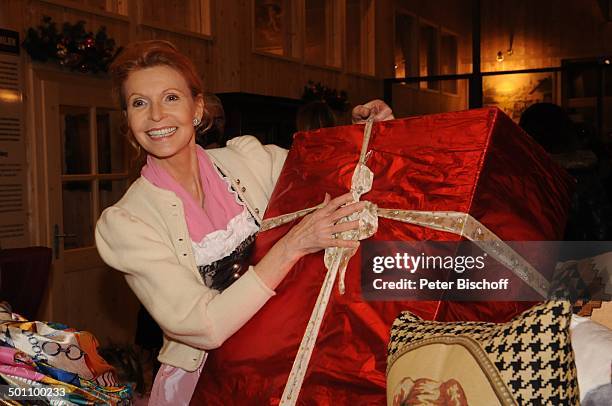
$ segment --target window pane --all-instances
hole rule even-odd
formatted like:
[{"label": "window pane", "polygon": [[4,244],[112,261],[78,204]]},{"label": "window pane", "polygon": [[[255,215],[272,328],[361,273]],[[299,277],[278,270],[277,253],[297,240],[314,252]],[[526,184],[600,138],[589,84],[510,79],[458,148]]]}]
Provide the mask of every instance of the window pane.
[{"label": "window pane", "polygon": [[116,203],[122,196],[126,189],[126,180],[118,180],[110,181],[106,180],[99,182],[100,212],[106,208]]},{"label": "window pane", "polygon": [[[435,27],[427,25],[421,25],[419,39],[419,76],[432,76],[437,74],[436,29]],[[420,82],[420,87],[430,89],[438,89],[438,82],[434,81],[428,81],[426,82]]]},{"label": "window pane", "polygon": [[255,50],[283,56],[298,56],[297,37],[295,33],[296,24],[294,11],[290,0],[255,0],[255,25],[254,44]]},{"label": "window pane", "polygon": [[91,166],[90,153],[91,155],[90,142],[91,139],[90,130],[89,109],[85,107],[60,106],[60,112],[62,156],[62,174],[86,174],[91,173]]},{"label": "window pane", "polygon": [[347,42],[346,46],[347,64],[349,71],[358,72],[368,74],[374,74],[374,10],[372,0],[347,0],[346,5],[346,34]]},{"label": "window pane", "polygon": [[305,4],[306,12],[306,33],[305,58],[306,62],[331,66],[340,66],[339,44],[337,42],[340,36],[337,30],[336,18],[337,18],[336,7],[336,0],[306,0]]},{"label": "window pane", "polygon": [[124,152],[125,142],[124,137],[121,133],[120,128],[121,112],[114,110],[106,110],[98,109],[96,116],[97,132],[98,154],[98,173],[119,173],[125,171],[125,156]]},{"label": "window pane", "polygon": [[[446,75],[455,74],[457,73],[457,37],[450,34],[442,34],[440,46],[441,47],[440,54],[441,61],[440,68],[441,69],[440,74]],[[457,80],[446,80],[441,83],[442,91],[455,94],[457,93]]]},{"label": "window pane", "polygon": [[402,78],[412,76],[417,76],[418,74],[414,66],[414,62],[416,59],[416,52],[413,45],[414,25],[414,17],[401,13],[396,13],[395,20],[395,78]]},{"label": "window pane", "polygon": [[94,226],[93,222],[92,193],[92,187],[91,182],[64,182],[62,186],[63,218],[63,232],[67,235],[71,234],[75,236],[63,238],[64,244],[64,249],[69,249],[93,246],[93,234]]}]

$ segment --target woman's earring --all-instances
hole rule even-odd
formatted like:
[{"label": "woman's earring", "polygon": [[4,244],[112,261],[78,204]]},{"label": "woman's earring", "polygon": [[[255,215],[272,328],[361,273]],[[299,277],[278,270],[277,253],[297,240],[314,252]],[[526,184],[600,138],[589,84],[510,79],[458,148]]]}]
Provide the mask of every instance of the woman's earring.
[{"label": "woman's earring", "polygon": [[197,117],[193,119],[193,124],[194,126],[198,126],[201,122],[200,118],[197,118]]}]

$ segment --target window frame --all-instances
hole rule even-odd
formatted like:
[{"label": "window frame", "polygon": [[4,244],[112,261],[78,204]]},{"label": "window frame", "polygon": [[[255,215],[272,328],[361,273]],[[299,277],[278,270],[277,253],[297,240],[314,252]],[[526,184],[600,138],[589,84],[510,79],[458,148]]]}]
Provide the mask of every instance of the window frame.
[{"label": "window frame", "polygon": [[304,46],[304,30],[303,26],[304,22],[304,0],[280,0],[292,3],[290,20],[292,20],[293,32],[289,31],[290,35],[293,39],[282,38],[283,44],[287,41],[292,41],[292,51],[294,48],[297,52],[290,55],[272,53],[257,48],[256,41],[256,29],[257,18],[255,1],[250,1],[250,20],[252,25],[250,30],[251,36],[251,52],[254,54],[282,60],[296,62],[303,62]]},{"label": "window frame", "polygon": [[[395,66],[396,24],[396,19],[399,14],[407,15],[414,19],[415,26],[413,28],[414,39],[411,41],[413,45],[412,52],[410,56],[418,73],[417,75],[410,75],[406,77],[420,77],[436,75],[441,75],[442,61],[442,37],[446,35],[454,37],[456,42],[455,68],[456,72],[451,74],[458,74],[459,69],[460,47],[460,35],[454,31],[432,21],[421,17],[416,14],[401,7],[395,7],[393,15],[393,21],[394,57],[393,62]],[[434,54],[435,58],[434,65],[434,71],[425,75],[421,75],[421,43],[422,39],[421,30],[422,26],[427,26],[433,29],[435,37],[433,43],[435,50]],[[456,93],[442,90],[443,81],[434,81],[438,84],[435,88],[423,87],[420,84],[428,82],[422,81],[407,83],[405,84],[416,90],[432,93],[438,93],[450,96],[459,96],[459,84],[456,80]],[[404,77],[399,77],[395,76],[396,80]]]},{"label": "window frame", "polygon": [[[359,63],[361,67],[370,65],[370,71],[366,68],[356,70],[348,64],[348,55],[347,51],[349,48],[347,32],[348,30],[348,14],[345,0],[344,15],[344,57],[346,72],[351,75],[361,77],[372,78],[376,77],[376,66],[375,47],[374,45],[376,41],[376,0],[360,0],[360,12],[363,7],[363,2],[370,2],[371,6],[369,10],[370,15],[366,16],[367,21],[366,28],[369,28],[372,32],[374,34],[370,37],[367,36],[367,29],[360,32],[360,41],[359,48],[367,50],[365,54],[360,53]],[[365,42],[366,47],[362,46]]]},{"label": "window frame", "polygon": [[[439,61],[439,71],[441,71],[442,65],[442,38],[446,33],[446,35],[454,37],[456,41],[456,46],[455,53],[456,51],[455,60],[455,73],[447,73],[450,75],[454,74],[458,74],[459,68],[459,35],[453,31],[442,26],[440,26],[439,41],[439,55],[438,59]],[[456,92],[450,92],[443,90],[442,81],[440,83],[440,92],[445,95],[454,96],[459,96],[459,82],[455,78],[455,82]]]},{"label": "window frame", "polygon": [[[319,63],[306,61],[307,26],[306,15],[306,2],[309,0],[301,0],[303,7],[303,56],[302,60],[304,65],[336,71],[341,71],[344,65],[343,56],[343,44],[345,36],[345,14],[346,0],[325,0],[332,2],[331,6],[333,15],[330,19],[326,13],[326,25],[331,26],[332,35],[326,35],[325,40],[328,45],[332,42],[334,57],[338,64]],[[329,51],[329,46],[326,46],[327,54]],[[331,24],[328,20],[332,20]]]},{"label": "window frame", "polygon": [[[363,4],[370,5],[368,10],[369,14],[366,18],[368,20],[367,29],[361,33],[361,41],[370,44],[366,47],[361,47],[368,50],[364,56],[363,52],[360,57],[362,64],[369,65],[369,68],[362,71],[350,69],[348,65],[347,54],[347,0],[331,0],[335,9],[335,14],[332,18],[335,22],[332,36],[327,35],[327,40],[332,42],[339,48],[335,51],[338,65],[323,64],[310,61],[306,61],[305,53],[306,47],[306,0],[292,0],[295,26],[298,27],[295,36],[299,38],[299,51],[297,56],[281,55],[256,48],[256,6],[255,1],[250,1],[250,17],[251,53],[258,56],[302,64],[302,66],[344,73],[348,75],[370,79],[377,77],[377,67],[375,43],[376,39],[376,0],[358,0]],[[367,34],[372,31],[372,35]]]},{"label": "window frame", "polygon": [[[410,70],[413,71],[418,72],[419,68],[418,59],[419,34],[417,29],[419,20],[418,15],[401,7],[395,7],[393,15],[393,24],[394,58],[393,62],[395,67],[395,44],[397,29],[397,15],[402,14],[408,16],[412,19],[411,46],[411,53],[409,56]],[[408,86],[419,89],[418,83],[409,83]],[[398,79],[404,78],[407,76],[399,77],[394,74],[394,77]]]},{"label": "window frame", "polygon": [[[417,47],[416,51],[417,55],[417,65],[420,77],[421,73],[421,55],[422,27],[427,26],[433,29],[434,37],[433,42],[434,50],[433,55],[435,58],[433,69],[433,74],[430,74],[428,68],[428,74],[424,76],[431,76],[439,74],[440,64],[440,25],[432,22],[432,21],[419,17],[417,24]],[[440,93],[440,83],[437,81],[433,81],[436,87],[430,88],[427,81],[419,81],[417,88],[421,91]],[[421,87],[421,83],[425,83],[427,87]]]}]

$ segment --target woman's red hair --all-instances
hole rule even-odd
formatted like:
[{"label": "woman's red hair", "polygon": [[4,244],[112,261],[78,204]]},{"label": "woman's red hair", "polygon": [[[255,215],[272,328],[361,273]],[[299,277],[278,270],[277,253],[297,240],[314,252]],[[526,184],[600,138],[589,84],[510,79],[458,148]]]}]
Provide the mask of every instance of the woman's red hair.
[{"label": "woman's red hair", "polygon": [[180,52],[171,42],[159,40],[150,40],[148,41],[133,42],[124,48],[110,66],[110,72],[113,83],[113,89],[119,97],[122,110],[126,110],[127,108],[123,86],[130,73],[143,69],[159,66],[166,66],[174,69],[182,75],[191,91],[193,97],[203,94],[203,85],[193,62],[186,56]]}]

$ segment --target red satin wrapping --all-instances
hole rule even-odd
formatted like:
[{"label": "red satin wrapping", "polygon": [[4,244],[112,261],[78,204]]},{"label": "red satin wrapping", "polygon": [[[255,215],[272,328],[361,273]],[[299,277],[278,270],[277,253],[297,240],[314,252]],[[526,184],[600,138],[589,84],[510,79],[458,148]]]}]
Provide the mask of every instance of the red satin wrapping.
[{"label": "red satin wrapping", "polygon": [[[373,152],[366,163],[374,173],[373,189],[361,198],[376,203],[379,207],[433,211],[456,211],[469,213],[504,240],[526,241],[562,239],[572,186],[571,178],[551,161],[545,152],[497,108],[482,109],[374,123],[369,149]],[[525,302],[364,302],[360,290],[360,253],[351,259],[346,274],[346,293],[342,296],[334,287],[298,401],[302,405],[341,405],[385,404],[386,355],[390,326],[401,311],[410,310],[425,319],[452,321],[459,320],[506,321],[532,305]],[[198,405],[269,405],[278,404],[326,271],[322,253],[302,258],[276,290],[277,294],[242,328],[218,349],[210,352],[192,402]],[[335,197],[348,191],[363,139],[363,124],[297,134],[265,215],[269,218],[316,205],[323,200],[325,191]],[[457,235],[380,218],[378,232],[371,238],[375,240],[426,240],[446,241],[460,240]],[[260,234],[257,239],[254,262],[258,261],[293,224],[289,224]]]}]

